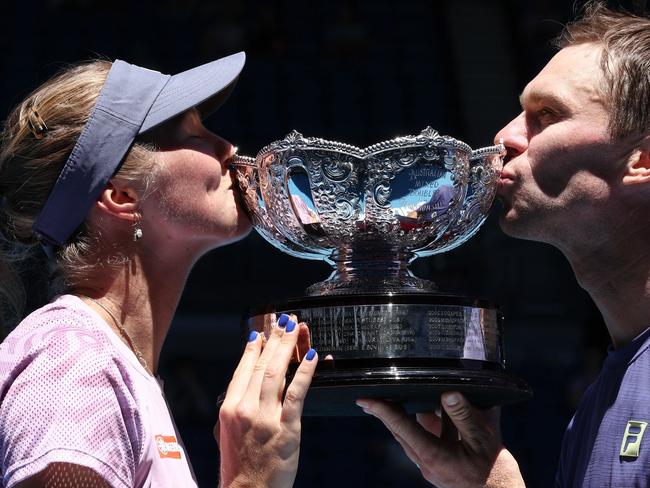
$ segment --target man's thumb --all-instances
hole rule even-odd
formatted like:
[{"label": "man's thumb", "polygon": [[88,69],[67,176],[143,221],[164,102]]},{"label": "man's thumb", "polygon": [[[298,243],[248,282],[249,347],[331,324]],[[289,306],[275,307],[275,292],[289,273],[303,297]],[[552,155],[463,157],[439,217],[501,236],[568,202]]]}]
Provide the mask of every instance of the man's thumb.
[{"label": "man's thumb", "polygon": [[474,418],[473,408],[463,395],[457,392],[442,393],[441,402],[444,409],[465,442],[472,444],[477,433],[477,419]]}]

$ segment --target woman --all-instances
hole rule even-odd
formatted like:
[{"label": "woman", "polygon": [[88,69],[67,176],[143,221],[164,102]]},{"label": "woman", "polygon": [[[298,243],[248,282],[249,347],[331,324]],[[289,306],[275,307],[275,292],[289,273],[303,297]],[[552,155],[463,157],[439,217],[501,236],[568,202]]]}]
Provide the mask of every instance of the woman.
[{"label": "woman", "polygon": [[[174,486],[197,486],[156,376],[162,345],[190,270],[200,256],[211,249],[237,241],[249,233],[251,225],[238,202],[228,167],[234,146],[203,127],[201,118],[217,108],[229,96],[245,61],[242,52],[173,76],[164,75],[120,61],[98,61],[69,68],[41,86],[16,107],[5,123],[0,156],[0,230],[4,238],[0,285],[4,326],[15,323],[23,297],[15,268],[39,253],[47,255],[52,300],[22,320],[0,345],[0,452],[3,486]],[[282,402],[285,372],[304,326],[283,315],[268,340],[252,333],[224,400],[215,434],[221,448],[221,486],[292,486],[297,467],[302,404],[318,359],[314,350],[307,352]]]}]

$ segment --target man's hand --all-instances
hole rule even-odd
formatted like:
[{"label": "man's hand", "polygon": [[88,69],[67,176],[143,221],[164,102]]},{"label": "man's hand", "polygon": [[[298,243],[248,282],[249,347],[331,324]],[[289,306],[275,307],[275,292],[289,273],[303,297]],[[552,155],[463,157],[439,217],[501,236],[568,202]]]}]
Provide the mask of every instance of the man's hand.
[{"label": "man's hand", "polygon": [[426,414],[419,414],[414,418],[406,413],[400,405],[375,399],[361,399],[356,402],[367,413],[379,418],[390,431],[403,448],[408,457],[419,467],[425,479],[439,488],[519,488],[525,486],[515,459],[502,445],[499,430],[499,408],[482,411],[474,407],[459,393],[451,392],[443,394],[441,400],[444,410],[455,427],[452,436],[446,435],[440,417],[434,413]]},{"label": "man's hand", "polygon": [[215,434],[221,453],[221,488],[245,487],[283,488],[292,487],[296,475],[298,464],[303,403],[316,367],[318,357],[312,349],[305,355],[283,397],[287,367],[304,340],[306,326],[296,323],[296,317],[281,316],[264,345],[261,335],[253,332],[231,381],[221,408]]}]

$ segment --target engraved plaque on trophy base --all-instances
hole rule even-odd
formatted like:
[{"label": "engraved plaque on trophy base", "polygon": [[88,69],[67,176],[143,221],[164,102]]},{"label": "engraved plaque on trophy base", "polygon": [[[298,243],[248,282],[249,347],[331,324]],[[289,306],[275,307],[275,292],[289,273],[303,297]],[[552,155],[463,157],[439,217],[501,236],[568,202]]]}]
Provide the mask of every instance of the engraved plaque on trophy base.
[{"label": "engraved plaque on trophy base", "polygon": [[[304,414],[322,416],[363,415],[355,403],[356,398],[368,397],[379,398],[400,402],[410,412],[432,411],[438,406],[440,394],[445,391],[461,391],[474,404],[484,407],[511,403],[529,398],[532,392],[525,382],[505,372],[501,332],[502,316],[499,310],[487,301],[470,299],[465,297],[432,293],[399,293],[356,295],[316,296],[294,299],[253,309],[247,322],[249,330],[269,333],[280,313],[294,314],[309,325],[311,346],[317,349],[321,358],[304,406]],[[335,358],[331,361],[322,359],[329,353]],[[292,365],[288,381],[296,366]]]}]

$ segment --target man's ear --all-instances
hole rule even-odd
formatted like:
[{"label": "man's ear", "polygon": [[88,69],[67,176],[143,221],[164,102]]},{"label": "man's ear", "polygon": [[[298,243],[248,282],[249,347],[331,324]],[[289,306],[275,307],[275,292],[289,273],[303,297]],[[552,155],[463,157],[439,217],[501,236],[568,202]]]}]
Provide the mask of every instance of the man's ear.
[{"label": "man's ear", "polygon": [[627,171],[623,178],[623,184],[646,184],[650,183],[650,135],[647,135],[641,142],[641,143],[630,160]]},{"label": "man's ear", "polygon": [[138,197],[136,193],[132,188],[121,183],[115,180],[110,180],[107,186],[102,192],[97,202],[97,207],[104,213],[116,218],[134,222],[138,220],[137,210],[138,208]]}]

